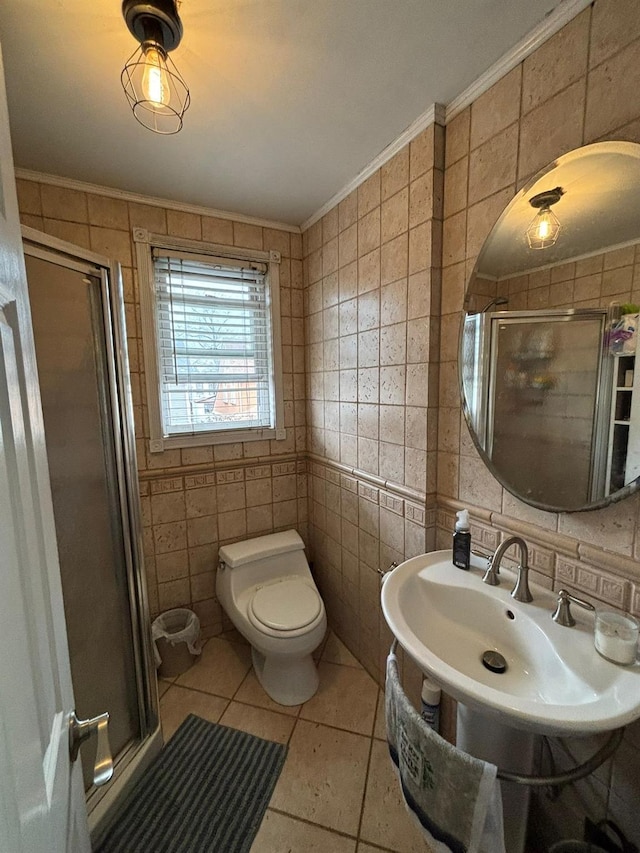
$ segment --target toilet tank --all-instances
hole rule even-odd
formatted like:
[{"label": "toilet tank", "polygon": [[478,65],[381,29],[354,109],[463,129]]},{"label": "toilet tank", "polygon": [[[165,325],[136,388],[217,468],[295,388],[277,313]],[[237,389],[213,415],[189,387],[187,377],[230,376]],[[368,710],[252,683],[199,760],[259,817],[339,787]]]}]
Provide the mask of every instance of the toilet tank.
[{"label": "toilet tank", "polygon": [[284,532],[267,535],[221,547],[219,551],[220,566],[219,570],[229,574],[229,583],[236,594],[247,588],[268,580],[290,575],[310,576],[310,571],[304,552],[304,542],[294,529]]}]

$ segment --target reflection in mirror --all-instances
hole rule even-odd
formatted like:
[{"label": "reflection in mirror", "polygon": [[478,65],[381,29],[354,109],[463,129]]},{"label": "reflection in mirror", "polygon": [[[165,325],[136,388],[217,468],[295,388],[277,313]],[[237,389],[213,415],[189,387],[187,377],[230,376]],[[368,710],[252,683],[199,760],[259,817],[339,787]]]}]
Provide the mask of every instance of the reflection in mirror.
[{"label": "reflection in mirror", "polygon": [[[464,410],[474,439],[487,465],[506,488],[522,500],[545,509],[564,511],[593,509],[634,491],[640,480],[640,363],[634,364],[640,294],[640,144],[605,141],[566,154],[531,181],[508,206],[486,240],[467,289],[459,359]],[[547,209],[554,219],[540,217]]]}]

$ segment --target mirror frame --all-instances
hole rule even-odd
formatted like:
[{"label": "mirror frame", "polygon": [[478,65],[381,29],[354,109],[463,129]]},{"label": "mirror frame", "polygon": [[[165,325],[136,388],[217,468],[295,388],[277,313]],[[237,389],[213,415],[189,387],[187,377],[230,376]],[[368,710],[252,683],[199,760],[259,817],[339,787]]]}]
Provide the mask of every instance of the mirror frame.
[{"label": "mirror frame", "polygon": [[459,327],[457,368],[458,386],[462,409],[468,430],[478,454],[494,478],[511,494],[519,501],[542,511],[554,513],[572,513],[593,511],[620,502],[640,490],[640,476],[617,491],[598,500],[579,507],[568,508],[539,502],[517,493],[505,480],[481,445],[472,424],[472,418],[464,391],[462,351],[465,319],[468,313],[464,307],[464,302],[468,294],[470,285],[476,276],[485,246],[491,236],[504,220],[515,201],[525,195],[539,180],[558,166],[561,159],[568,154],[588,148],[605,145],[610,141],[618,145],[622,143],[633,146],[640,151],[640,144],[622,140],[609,140],[605,142],[597,142],[566,152],[533,175],[512,198],[503,210],[487,235],[478,254],[472,271],[466,281]]}]

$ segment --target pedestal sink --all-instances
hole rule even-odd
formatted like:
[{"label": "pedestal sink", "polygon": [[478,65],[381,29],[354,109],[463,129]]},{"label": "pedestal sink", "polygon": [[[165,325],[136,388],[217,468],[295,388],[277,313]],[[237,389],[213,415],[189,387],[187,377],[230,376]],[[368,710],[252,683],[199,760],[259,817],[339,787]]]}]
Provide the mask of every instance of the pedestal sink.
[{"label": "pedestal sink", "polygon": [[[515,573],[501,568],[501,586],[490,586],[481,582],[487,562],[473,555],[469,572],[454,567],[451,551],[437,551],[410,559],[386,575],[382,591],[382,610],[392,633],[417,665],[459,702],[457,745],[465,751],[509,771],[527,775],[532,772],[536,735],[584,735],[618,729],[640,717],[640,662],[624,667],[606,661],[594,649],[594,615],[581,609],[574,613],[577,624],[570,628],[558,625],[551,619],[558,595],[532,583],[532,603],[517,602],[509,595],[515,584]],[[524,851],[529,794],[528,787],[502,782],[505,823],[505,840],[508,853]],[[504,672],[493,672],[482,663],[486,652],[498,652],[507,664]]]},{"label": "pedestal sink", "polygon": [[[595,651],[593,636],[594,616],[578,608],[574,613],[577,623],[573,628],[562,627],[551,620],[558,595],[532,583],[532,603],[518,603],[510,595],[516,576],[508,570],[501,570],[501,586],[491,587],[481,581],[486,562],[474,555],[469,572],[453,567],[450,551],[438,551],[412,558],[396,568],[386,578],[382,591],[382,608],[389,627],[403,647],[423,671],[431,675],[450,695],[471,708],[500,718],[501,723],[547,735],[574,735],[608,731],[625,725],[640,717],[640,662],[625,667],[608,662]],[[483,654],[489,650],[499,651],[508,664],[504,673],[492,672],[483,665]]]}]

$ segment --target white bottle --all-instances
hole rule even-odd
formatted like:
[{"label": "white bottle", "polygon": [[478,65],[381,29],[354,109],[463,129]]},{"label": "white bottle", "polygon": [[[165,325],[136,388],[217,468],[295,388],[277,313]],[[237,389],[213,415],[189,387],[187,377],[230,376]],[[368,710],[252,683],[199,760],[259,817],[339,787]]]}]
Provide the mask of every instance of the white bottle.
[{"label": "white bottle", "polygon": [[441,695],[441,690],[436,683],[424,676],[422,684],[421,697],[421,717],[429,726],[437,732],[439,729],[439,718]]}]

